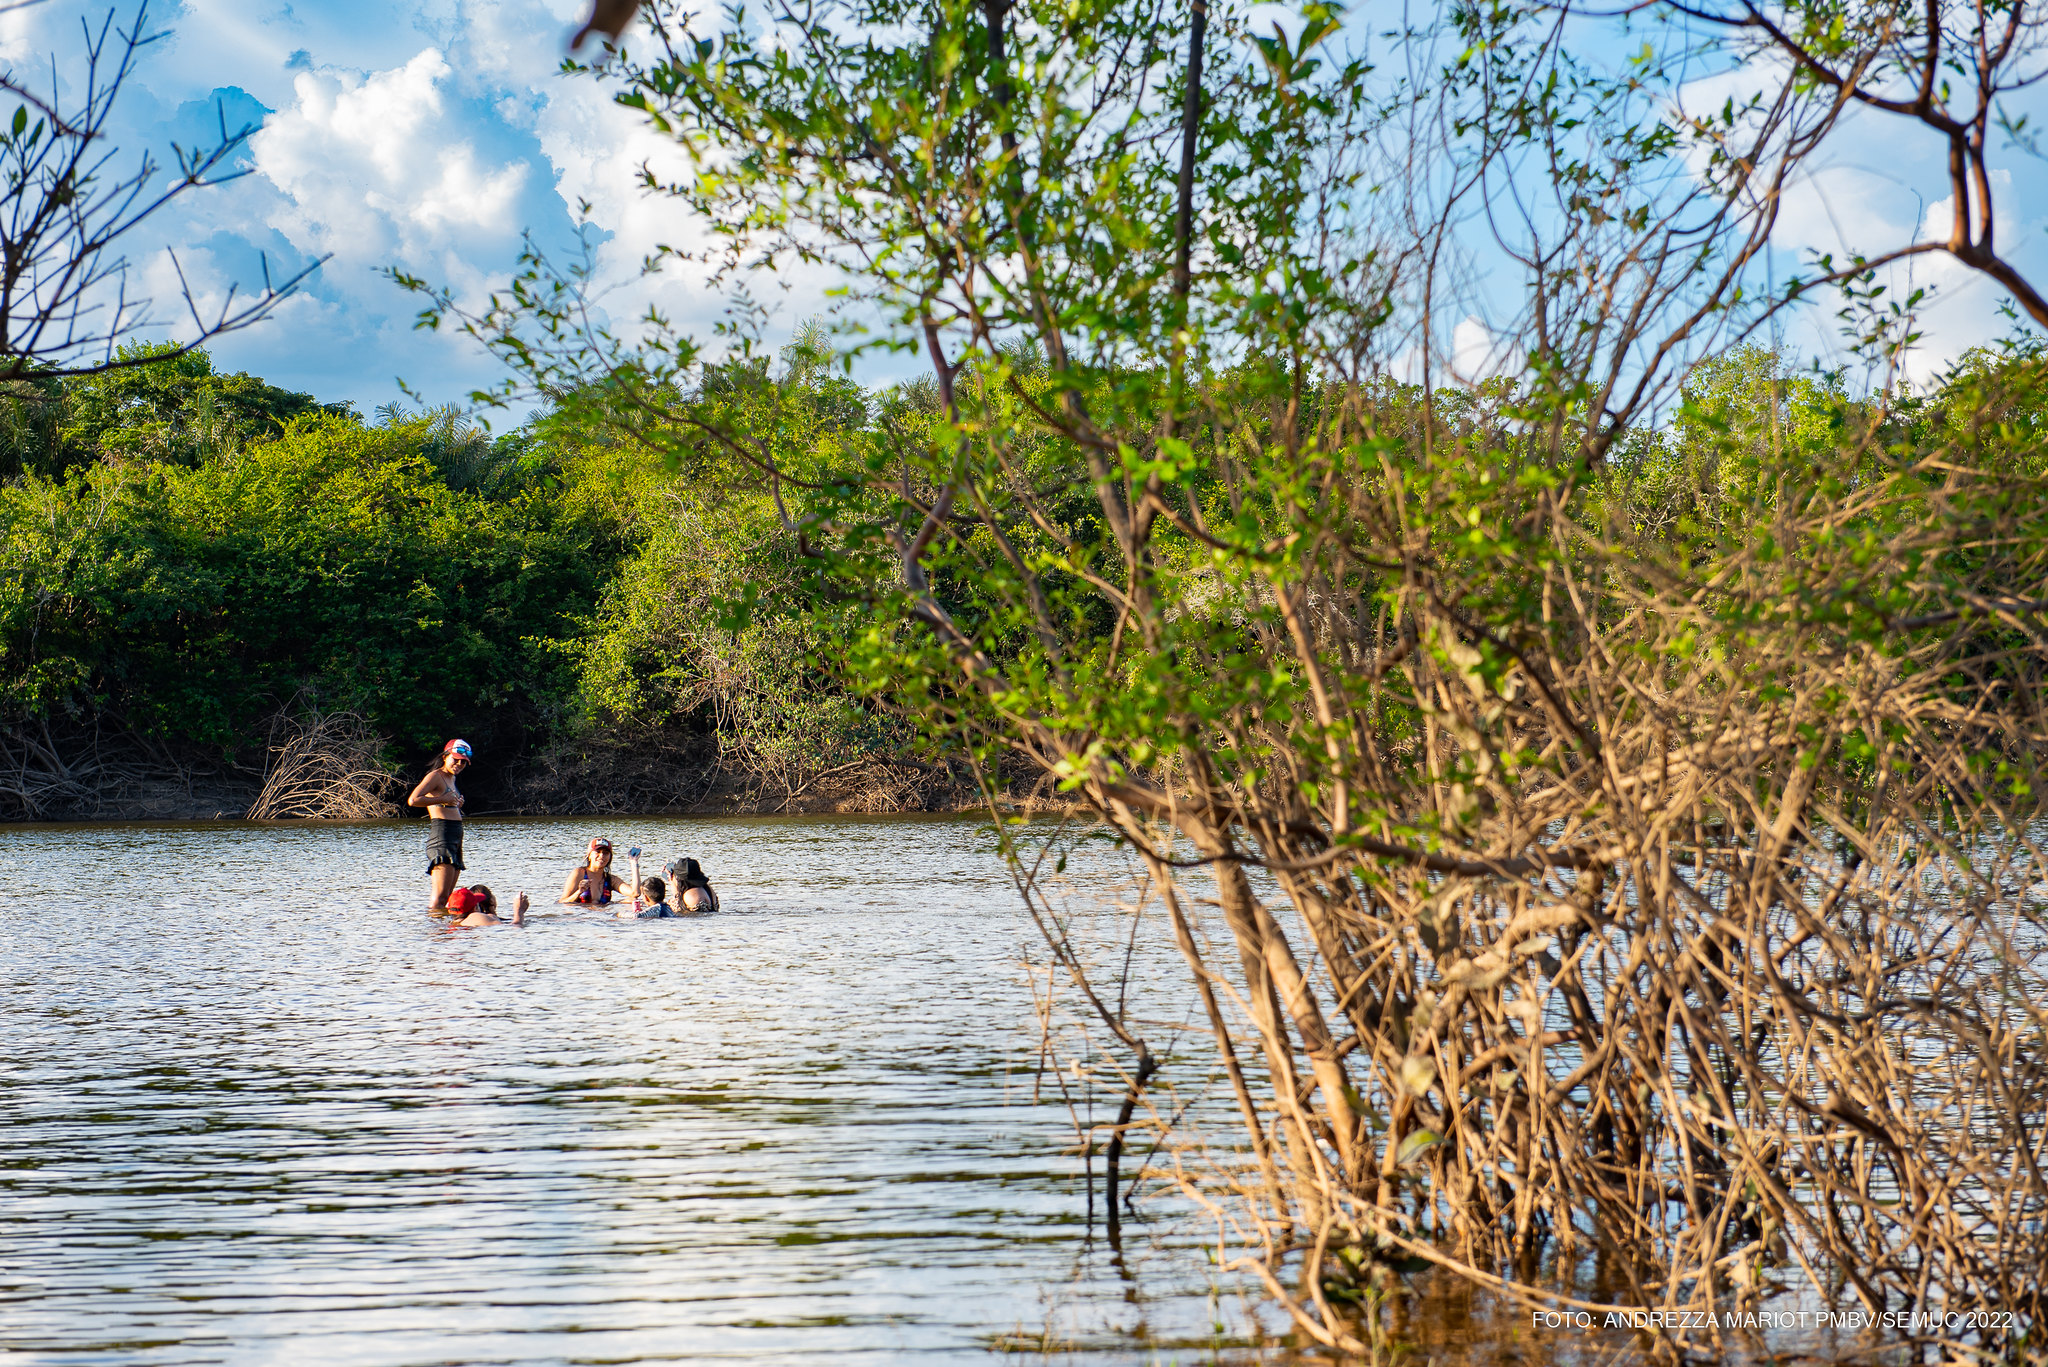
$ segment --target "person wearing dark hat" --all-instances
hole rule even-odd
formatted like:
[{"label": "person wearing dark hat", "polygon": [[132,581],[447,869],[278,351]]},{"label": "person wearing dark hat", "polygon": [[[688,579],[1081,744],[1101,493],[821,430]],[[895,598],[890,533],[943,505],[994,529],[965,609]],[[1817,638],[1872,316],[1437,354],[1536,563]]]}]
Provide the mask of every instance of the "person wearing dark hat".
[{"label": "person wearing dark hat", "polygon": [[613,853],[610,842],[602,838],[594,838],[589,842],[584,863],[573,869],[564,884],[558,905],[608,905],[615,894],[628,890],[627,880],[610,872]]},{"label": "person wearing dark hat", "polygon": [[677,914],[684,915],[699,912],[712,912],[718,909],[717,895],[697,859],[685,857],[677,860],[667,866],[667,871],[675,880]]},{"label": "person wearing dark hat", "polygon": [[432,882],[433,910],[444,910],[464,867],[462,849],[463,796],[456,787],[455,778],[467,768],[474,752],[465,740],[453,739],[445,743],[438,765],[418,783],[408,799],[408,806],[426,808],[430,821],[427,874]]}]

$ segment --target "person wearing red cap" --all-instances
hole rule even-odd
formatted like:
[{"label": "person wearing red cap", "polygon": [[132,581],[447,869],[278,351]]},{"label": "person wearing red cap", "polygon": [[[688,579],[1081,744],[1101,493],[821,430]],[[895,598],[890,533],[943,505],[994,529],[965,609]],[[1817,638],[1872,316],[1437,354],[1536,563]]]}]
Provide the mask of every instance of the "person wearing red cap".
[{"label": "person wearing red cap", "polygon": [[610,842],[600,837],[589,842],[584,863],[573,869],[565,881],[559,901],[563,905],[608,905],[615,894],[628,890],[627,880],[609,871],[614,854]]},{"label": "person wearing red cap", "polygon": [[463,797],[455,785],[455,778],[469,766],[473,750],[467,742],[456,738],[445,743],[439,763],[419,782],[407,800],[411,807],[426,807],[430,822],[427,874],[432,882],[433,910],[445,910],[463,867],[462,848]]},{"label": "person wearing red cap", "polygon": [[459,927],[477,927],[500,924],[523,925],[530,906],[530,900],[524,891],[519,891],[510,920],[499,917],[496,897],[487,886],[480,884],[465,888],[458,888],[449,896],[447,910],[455,919],[452,924]]}]

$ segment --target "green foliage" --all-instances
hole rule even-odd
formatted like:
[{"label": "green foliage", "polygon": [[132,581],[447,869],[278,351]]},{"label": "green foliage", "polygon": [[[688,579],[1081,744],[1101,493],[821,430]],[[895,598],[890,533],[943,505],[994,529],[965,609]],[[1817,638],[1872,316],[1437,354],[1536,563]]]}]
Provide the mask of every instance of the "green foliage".
[{"label": "green foliage", "polygon": [[[1316,701],[1299,669],[1273,665],[1261,636],[1288,630],[1269,576],[1314,573],[1305,533],[1328,536],[1358,515],[1321,492],[1339,485],[1422,508],[1437,525],[1442,571],[1464,585],[1456,610],[1506,639],[1540,610],[1532,572],[1558,548],[1516,529],[1553,486],[1514,418],[1522,396],[1506,380],[1468,393],[1383,384],[1368,396],[1370,432],[1297,465],[1246,459],[1226,424],[1116,453],[1120,478],[1179,488],[1188,510],[1156,536],[1148,592],[1176,605],[1138,648],[1115,611],[1126,581],[1116,527],[1090,489],[1087,453],[1045,417],[1069,399],[1098,414],[1165,389],[1164,377],[1137,369],[1057,379],[1041,352],[1013,346],[963,367],[953,383],[964,413],[993,440],[970,493],[976,524],[944,531],[926,551],[930,588],[900,576],[900,549],[929,505],[919,491],[961,477],[956,433],[930,379],[869,393],[823,361],[830,340],[808,327],[773,366],[763,356],[708,371],[695,391],[572,390],[534,423],[496,439],[456,410],[380,409],[377,427],[319,412],[288,417],[274,437],[206,444],[182,423],[211,391],[203,355],[74,385],[63,412],[131,415],[99,427],[102,457],[57,479],[26,474],[0,490],[0,704],[13,717],[110,714],[153,734],[231,749],[298,688],[362,709],[394,737],[416,744],[501,723],[532,733],[648,735],[679,724],[715,732],[728,759],[795,784],[797,777],[879,753],[901,753],[922,717],[928,735],[995,761],[1024,722],[1091,739],[1059,764],[1067,783],[1177,763],[1191,734],[1221,727],[1232,738],[1213,753],[1248,783],[1290,768],[1308,793],[1330,791],[1327,745],[1351,746],[1354,724],[1311,721]],[[1842,469],[1835,454],[1849,438],[1945,434],[2002,395],[1993,433],[2019,464],[2039,463],[2040,392],[2027,365],[1981,357],[1960,368],[1948,388],[1880,420],[1836,383],[1747,348],[1694,369],[1675,420],[1616,445],[1606,473],[1577,494],[1590,525],[1619,517],[1673,562],[1752,556],[1768,595],[1799,594],[1792,564],[1819,551],[1784,546],[1773,570],[1774,521],[1818,492],[1817,479],[1869,480],[1881,464],[1880,445]],[[1267,416],[1291,406],[1300,430],[1315,431],[1354,396],[1321,380],[1303,385],[1280,359],[1249,358],[1203,380],[1210,410]],[[1386,680],[1371,706],[1386,752],[1420,751],[1428,710]],[[1516,666],[1506,647],[1430,638],[1445,665],[1496,692]],[[1846,602],[1838,591],[1809,610],[1889,616],[1925,594],[1865,576]],[[985,695],[958,687],[958,643],[927,629],[936,608],[1002,679]],[[1897,534],[1899,509],[1838,531],[1827,555],[1856,555],[1857,540]],[[141,432],[184,431],[184,459],[141,457]],[[1417,460],[1408,443],[1427,422],[1459,459]],[[1351,590],[1369,617],[1399,595],[1369,574]],[[1736,653],[1754,627],[1745,607],[1728,624],[1734,636],[1683,650]],[[1305,721],[1314,743],[1305,755],[1275,744],[1268,729]],[[1414,814],[1383,808],[1387,829],[1414,830]],[[234,393],[281,393],[239,376]],[[109,392],[171,397],[114,405]]]},{"label": "green foliage", "polygon": [[1747,344],[1728,354],[1705,358],[1686,374],[1672,420],[1662,427],[1637,429],[1615,448],[1598,482],[1599,495],[1615,514],[1630,519],[1632,531],[1668,541],[1768,512],[1785,493],[1777,481],[1788,476],[1798,490],[1810,486],[1819,467],[1834,464],[1839,453],[1874,441],[1886,410],[1880,401],[1850,399],[1839,374],[1791,371],[1781,353]]},{"label": "green foliage", "polygon": [[[783,535],[781,494],[756,487],[745,449],[708,440],[703,426],[644,426],[648,397],[595,388],[575,392],[541,425],[559,450],[572,450],[592,469],[584,488],[607,487],[630,518],[635,550],[621,565],[573,652],[584,726],[642,732],[692,717],[714,729],[723,757],[792,791],[812,774],[903,749],[908,735],[850,698],[833,661],[835,645],[815,568]],[[824,339],[808,327],[784,351],[779,372],[765,356],[745,357],[705,374],[697,400],[727,430],[764,444],[769,460],[843,462],[868,449],[870,408],[895,421],[902,402],[873,404],[859,385],[823,366]],[[657,390],[656,403],[677,398]]]},{"label": "green foliage", "polygon": [[[724,755],[754,772],[795,782],[803,774],[850,763],[900,742],[850,699],[821,657],[828,638],[806,606],[802,567],[765,535],[773,521],[742,505],[709,510],[678,497],[672,516],[661,524],[607,585],[594,617],[576,649],[578,695],[589,726],[645,733],[683,718],[708,717]],[[748,606],[743,619],[735,620],[737,602]]]},{"label": "green foliage", "polygon": [[0,490],[7,570],[0,589],[0,704],[11,716],[108,713],[148,734],[231,749],[248,741],[254,721],[309,684],[330,703],[363,709],[385,733],[418,746],[459,725],[479,731],[508,708],[546,716],[560,711],[569,681],[551,644],[596,597],[606,565],[597,528],[531,490],[497,501],[450,489],[420,452],[434,436],[427,421],[371,429],[345,417],[296,418],[280,436],[194,466],[130,461],[97,464],[57,481],[30,475]]},{"label": "green foliage", "polygon": [[222,374],[203,350],[180,354],[170,345],[129,344],[118,351],[123,362],[157,355],[160,359],[62,382],[29,378],[10,382],[0,400],[0,480],[30,472],[52,478],[80,465],[103,459],[158,461],[186,465],[227,453],[246,442],[277,436],[292,419],[318,413],[341,416],[350,412],[347,404],[319,404],[312,396],[280,389],[246,373]]},{"label": "green foliage", "polygon": [[[525,427],[495,438],[458,409],[380,408],[374,426],[242,376],[219,377],[199,353],[80,381],[44,384],[42,399],[11,406],[24,470],[0,488],[0,720],[103,719],[153,737],[233,750],[260,738],[261,720],[302,689],[365,714],[389,738],[421,747],[454,730],[485,740],[497,729],[522,743],[586,734],[628,740],[678,728],[716,732],[726,758],[787,781],[903,743],[827,676],[802,561],[777,542],[774,499],[734,492],[733,456],[722,447],[680,449],[666,468],[607,418],[604,399],[574,392]],[[740,422],[778,413],[789,442],[830,445],[865,427],[868,398],[856,384],[819,366],[816,337],[793,345],[775,377],[764,362],[721,372],[718,401]]]}]

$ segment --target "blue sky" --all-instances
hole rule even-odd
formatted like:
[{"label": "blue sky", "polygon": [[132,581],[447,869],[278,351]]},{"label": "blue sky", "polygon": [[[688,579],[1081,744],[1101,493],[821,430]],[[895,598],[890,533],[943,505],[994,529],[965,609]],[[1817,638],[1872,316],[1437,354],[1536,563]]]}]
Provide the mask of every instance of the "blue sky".
[{"label": "blue sky", "polygon": [[[170,35],[152,47],[118,110],[123,151],[199,141],[217,129],[219,107],[231,126],[261,124],[248,149],[253,172],[230,185],[189,196],[156,222],[128,257],[173,333],[177,289],[163,245],[171,243],[201,295],[217,298],[231,281],[258,282],[260,252],[277,275],[332,253],[310,283],[268,322],[214,344],[216,362],[363,409],[398,398],[401,377],[431,402],[455,400],[500,374],[470,340],[415,331],[418,302],[382,277],[394,265],[477,299],[511,273],[523,230],[557,247],[571,239],[575,203],[587,199],[606,231],[599,259],[619,289],[614,309],[631,315],[655,301],[684,320],[713,317],[719,301],[674,275],[642,283],[637,263],[655,244],[688,239],[671,205],[646,200],[633,185],[637,165],[668,150],[592,82],[556,75],[580,0],[484,0],[399,5],[381,0],[193,0],[151,7],[151,23]],[[104,4],[50,0],[0,15],[0,56],[19,71],[79,53],[81,18],[104,16]]]},{"label": "blue sky", "polygon": [[[274,273],[332,253],[312,282],[268,323],[215,344],[217,362],[368,410],[398,397],[401,377],[430,402],[456,400],[500,374],[469,339],[415,331],[416,302],[380,274],[389,265],[450,286],[475,301],[510,274],[523,230],[556,247],[570,240],[574,205],[585,199],[607,232],[599,256],[616,318],[656,305],[685,324],[709,325],[722,302],[679,270],[642,281],[637,264],[658,243],[688,244],[695,233],[676,205],[642,196],[634,173],[643,160],[675,166],[674,152],[590,80],[563,78],[556,69],[584,0],[290,0],[190,0],[154,6],[151,21],[170,35],[152,48],[121,109],[119,135],[128,149],[200,140],[224,109],[230,124],[261,123],[250,145],[251,175],[182,202],[131,255],[135,272],[164,306],[177,294],[163,243],[175,244],[189,279],[214,298],[232,281],[255,282],[258,253],[268,254]],[[1830,150],[1788,201],[1775,245],[1790,263],[1803,250],[1881,249],[1944,210],[1940,151],[1923,135],[1866,119]],[[1945,261],[1921,260],[1914,282],[1937,286],[1921,370],[2003,330],[1995,290]],[[99,1],[46,0],[0,13],[0,59],[19,69],[77,53],[81,19],[106,13]],[[2003,242],[2022,264],[2047,273],[2048,167],[2011,156]],[[784,329],[823,309],[828,279],[796,275],[757,293],[775,303]],[[1513,349],[1475,313],[1447,340],[1464,356]],[[1786,336],[1800,350],[1825,355],[1834,342],[1830,308],[1821,308]],[[1717,105],[1741,74],[1703,78],[1687,101]],[[1374,29],[1372,6],[1355,10]]]}]

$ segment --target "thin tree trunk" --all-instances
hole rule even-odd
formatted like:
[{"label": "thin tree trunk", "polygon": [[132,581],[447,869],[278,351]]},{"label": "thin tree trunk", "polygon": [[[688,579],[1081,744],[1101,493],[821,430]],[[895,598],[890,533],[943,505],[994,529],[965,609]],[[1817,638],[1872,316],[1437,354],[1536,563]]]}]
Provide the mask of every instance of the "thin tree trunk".
[{"label": "thin tree trunk", "polygon": [[1198,149],[1201,109],[1202,64],[1207,15],[1205,0],[1193,0],[1187,60],[1181,162],[1178,176],[1175,233],[1177,254],[1172,288],[1180,306],[1177,327],[1185,325],[1185,301],[1191,289],[1191,258],[1193,181]]}]

